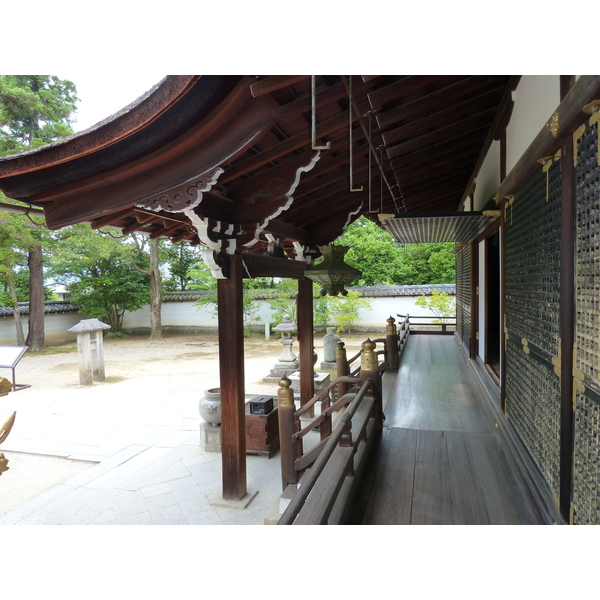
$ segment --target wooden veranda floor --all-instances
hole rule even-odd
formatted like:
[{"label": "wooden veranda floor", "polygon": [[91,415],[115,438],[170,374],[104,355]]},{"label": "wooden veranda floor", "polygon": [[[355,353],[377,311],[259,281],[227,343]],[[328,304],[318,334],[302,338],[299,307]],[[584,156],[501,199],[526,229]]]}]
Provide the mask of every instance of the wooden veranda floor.
[{"label": "wooden veranda floor", "polygon": [[481,392],[452,336],[412,335],[407,342],[397,374],[388,374],[389,394],[384,409],[386,417],[382,435],[373,456],[372,480],[364,488],[370,490],[362,500],[361,524],[541,524],[537,511],[530,504],[504,450],[494,423],[482,402]]}]

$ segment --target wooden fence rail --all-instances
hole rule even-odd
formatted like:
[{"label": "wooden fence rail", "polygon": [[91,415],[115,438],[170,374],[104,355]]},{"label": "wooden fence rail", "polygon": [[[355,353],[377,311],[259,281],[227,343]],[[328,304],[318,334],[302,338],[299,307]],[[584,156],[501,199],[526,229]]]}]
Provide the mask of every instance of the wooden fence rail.
[{"label": "wooden fence rail", "polygon": [[[387,320],[386,337],[378,340],[367,340],[363,342],[361,351],[348,361],[343,341],[338,341],[336,355],[337,377],[307,403],[296,409],[290,379],[281,379],[278,395],[282,484],[284,491],[290,486],[298,486],[288,507],[279,520],[279,524],[340,523],[348,512],[350,499],[355,492],[371,446],[384,421],[381,378],[385,370],[398,368],[398,357],[406,342],[409,332],[409,318],[405,317],[400,326],[400,336],[396,329],[395,320],[391,317]],[[307,434],[319,430],[320,440],[305,452],[303,442]],[[315,406],[320,403],[320,413],[313,417]],[[383,344],[383,350],[375,351],[379,341]],[[354,365],[360,357],[359,366]]]},{"label": "wooden fence rail", "polygon": [[434,319],[430,316],[424,316],[406,315],[396,314],[402,320],[418,320],[414,325],[420,325],[429,327],[431,330],[425,330],[413,329],[411,333],[424,334],[430,333],[439,334],[452,334],[454,331],[448,328],[456,328],[456,317],[442,317],[443,320]]}]

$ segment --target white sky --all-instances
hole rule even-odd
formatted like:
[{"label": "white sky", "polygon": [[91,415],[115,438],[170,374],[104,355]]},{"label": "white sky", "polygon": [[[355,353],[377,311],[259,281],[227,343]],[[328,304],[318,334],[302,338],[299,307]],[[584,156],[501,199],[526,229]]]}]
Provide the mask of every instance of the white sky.
[{"label": "white sky", "polygon": [[71,80],[76,86],[80,100],[75,118],[77,122],[73,124],[74,131],[79,132],[92,126],[120,110],[138,98],[160,81],[167,74],[156,71],[152,73],[145,72],[113,73],[108,77],[99,76],[95,73],[74,72],[64,69],[64,73],[55,73],[59,78]]}]

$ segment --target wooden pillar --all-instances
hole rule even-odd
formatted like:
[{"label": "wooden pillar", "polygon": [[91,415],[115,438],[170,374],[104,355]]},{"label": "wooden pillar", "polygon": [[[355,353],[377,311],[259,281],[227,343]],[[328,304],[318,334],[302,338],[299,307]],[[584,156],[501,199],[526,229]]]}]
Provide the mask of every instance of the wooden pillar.
[{"label": "wooden pillar", "polygon": [[246,470],[244,345],[243,324],[243,268],[240,255],[231,255],[229,260],[230,270],[229,279],[219,279],[217,283],[218,303],[219,359],[221,406],[222,468],[223,499],[240,500],[247,494]]},{"label": "wooden pillar", "polygon": [[298,278],[298,285],[297,310],[297,319],[299,350],[300,370],[300,404],[301,406],[308,402],[314,395],[314,375],[315,371],[314,358],[314,335],[313,312],[313,285],[312,281],[306,278]]},{"label": "wooden pillar", "polygon": [[576,312],[575,285],[575,251],[576,239],[575,235],[576,221],[575,194],[574,151],[570,136],[562,146],[561,175],[561,244],[560,279],[560,331],[561,395],[560,446],[560,512],[567,523],[570,519],[574,446],[573,361],[575,337],[575,316]]}]

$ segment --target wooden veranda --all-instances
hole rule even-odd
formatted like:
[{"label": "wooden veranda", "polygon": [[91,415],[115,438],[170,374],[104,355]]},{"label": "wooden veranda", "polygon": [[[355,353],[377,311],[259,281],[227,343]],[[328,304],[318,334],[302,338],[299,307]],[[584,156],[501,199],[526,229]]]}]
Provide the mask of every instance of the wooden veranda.
[{"label": "wooden veranda", "polygon": [[386,388],[384,408],[386,419],[368,472],[372,476],[364,484],[361,509],[356,513],[354,522],[367,525],[421,525],[548,524],[548,517],[533,499],[498,430],[497,419],[503,418],[486,408],[485,393],[451,335],[411,335],[401,358],[399,371],[388,372],[384,379]]},{"label": "wooden veranda", "polygon": [[[560,105],[532,143],[508,162],[508,128],[521,75],[252,76],[168,76],[139,100],[87,131],[33,151],[0,159],[0,189],[26,212],[32,206],[43,209],[47,226],[55,230],[76,223],[89,223],[94,230],[112,226],[125,234],[136,231],[158,238],[203,245],[204,258],[218,282],[220,379],[222,407],[223,497],[239,501],[247,494],[245,465],[243,331],[243,279],[267,276],[297,279],[297,319],[300,354],[300,405],[305,405],[314,396],[312,283],[304,273],[322,255],[321,248],[334,243],[361,214],[393,232],[397,242],[450,241],[467,247],[486,231],[499,228],[518,188],[560,149],[564,138],[582,122],[582,106],[596,102],[600,83],[599,76],[560,76]],[[386,422],[383,438],[395,443],[400,432],[412,439],[416,461],[425,455],[424,440],[435,442],[438,459],[451,465],[459,452],[465,461],[484,450],[493,433],[470,411],[465,431]],[[572,382],[565,376],[562,392],[564,419],[562,483],[568,488],[571,477]],[[474,211],[476,182],[492,146],[497,152],[499,188]],[[572,363],[572,321],[563,318],[562,355],[552,354],[565,374]],[[460,299],[474,306],[478,289],[474,277],[465,277]],[[494,316],[498,358],[505,356],[500,343],[501,290],[495,288],[492,296],[500,303]],[[563,261],[565,310],[575,304],[567,296],[571,262]],[[475,357],[476,326],[463,341],[471,347],[466,357]],[[572,247],[571,225],[564,228],[563,248]],[[435,402],[429,418],[443,419],[442,404]],[[499,362],[499,378],[504,381],[506,364]],[[575,185],[565,179],[565,199]],[[503,469],[499,453],[490,466]],[[573,151],[573,144],[566,144],[564,157]],[[451,476],[459,479],[468,475],[452,471]],[[444,416],[458,418],[456,408]],[[413,473],[424,473],[414,461]],[[449,494],[454,479],[442,491]],[[419,367],[409,369],[417,378]],[[569,502],[569,489],[561,494]]]}]

